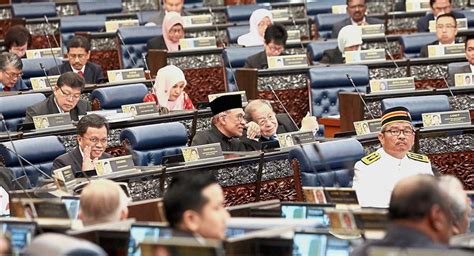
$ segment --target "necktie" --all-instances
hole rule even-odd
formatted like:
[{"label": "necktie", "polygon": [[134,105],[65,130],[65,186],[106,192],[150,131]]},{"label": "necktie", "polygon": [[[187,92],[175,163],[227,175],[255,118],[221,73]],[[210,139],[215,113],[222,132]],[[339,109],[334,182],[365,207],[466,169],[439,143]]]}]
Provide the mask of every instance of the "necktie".
[{"label": "necktie", "polygon": [[82,71],[78,71],[77,74],[78,74],[82,77],[84,77],[84,73]]}]

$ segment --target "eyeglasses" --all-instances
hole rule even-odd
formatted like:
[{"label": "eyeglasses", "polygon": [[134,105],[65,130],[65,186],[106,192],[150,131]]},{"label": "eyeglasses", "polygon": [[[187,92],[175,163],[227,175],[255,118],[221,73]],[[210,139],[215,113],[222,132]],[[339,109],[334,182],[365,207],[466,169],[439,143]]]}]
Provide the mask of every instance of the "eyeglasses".
[{"label": "eyeglasses", "polygon": [[[244,114],[237,114],[236,116],[232,116],[233,118],[238,120],[240,122],[244,120]],[[229,115],[225,114],[221,116],[224,117],[224,118]]]},{"label": "eyeglasses", "polygon": [[273,113],[269,114],[268,114],[266,118],[260,118],[258,121],[258,125],[260,126],[264,126],[267,122],[271,122],[276,120],[276,115]]},{"label": "eyeglasses", "polygon": [[282,46],[268,45],[269,49],[274,52],[282,52],[284,49],[284,47]]},{"label": "eyeglasses", "polygon": [[92,137],[88,138],[89,137],[81,136],[86,139],[87,139],[91,142],[95,144],[98,144],[100,142],[102,144],[106,144],[108,140],[108,138],[106,138],[100,139],[96,137]]},{"label": "eyeglasses", "polygon": [[4,73],[11,79],[20,78],[23,74],[22,72],[18,73],[13,73],[5,71],[1,71]]},{"label": "eyeglasses", "polygon": [[444,25],[442,24],[438,24],[437,26],[436,24],[436,29],[440,29],[441,30],[445,28],[446,29],[452,29],[456,28],[456,25],[448,24]]},{"label": "eyeglasses", "polygon": [[393,136],[398,136],[402,133],[406,136],[411,136],[416,132],[412,129],[397,130],[399,129],[395,130],[387,130],[383,132],[388,133],[386,132],[390,133]]},{"label": "eyeglasses", "polygon": [[71,99],[76,100],[80,99],[80,96],[82,95],[78,94],[70,94],[65,92],[60,88],[62,87],[58,87],[61,92],[61,93],[63,96],[64,97],[67,99]]}]

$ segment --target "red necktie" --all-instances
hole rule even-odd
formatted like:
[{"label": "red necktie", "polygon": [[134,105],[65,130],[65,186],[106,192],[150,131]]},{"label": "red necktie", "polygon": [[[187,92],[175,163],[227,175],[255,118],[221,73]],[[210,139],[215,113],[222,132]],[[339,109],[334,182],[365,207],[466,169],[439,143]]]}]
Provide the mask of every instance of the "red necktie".
[{"label": "red necktie", "polygon": [[78,71],[77,74],[78,74],[82,77],[84,77],[84,73],[82,71]]}]

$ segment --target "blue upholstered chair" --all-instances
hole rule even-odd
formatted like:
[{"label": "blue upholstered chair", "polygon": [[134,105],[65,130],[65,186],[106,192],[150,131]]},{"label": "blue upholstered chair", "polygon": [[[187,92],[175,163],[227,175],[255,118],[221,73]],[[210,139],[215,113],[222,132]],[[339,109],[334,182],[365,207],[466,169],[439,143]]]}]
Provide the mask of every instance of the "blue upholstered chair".
[{"label": "blue upholstered chair", "polygon": [[[14,143],[16,149],[19,155],[20,155],[30,162],[35,166],[47,174],[51,176],[52,163],[54,159],[63,154],[66,153],[65,147],[56,136],[48,136],[44,137],[38,137],[19,140],[15,140]],[[16,155],[12,152],[13,148],[11,142],[4,142],[0,144],[0,160],[8,167],[12,169],[16,177],[20,177],[24,175],[23,171]],[[37,185],[39,180],[45,178],[35,169],[24,161],[22,161],[27,175],[31,181],[33,186]],[[9,151],[5,148],[11,149]]]},{"label": "blue upholstered chair", "polygon": [[[42,101],[47,98],[41,93],[33,93],[31,94],[24,94],[14,95],[6,97],[0,97],[0,113],[2,113],[5,119],[6,124],[9,131],[16,131],[17,125],[22,123],[25,117],[26,109],[31,106]],[[1,122],[0,125],[0,131],[5,131],[5,128]]]},{"label": "blue upholstered chair", "polygon": [[324,186],[331,187],[335,186],[346,187],[351,187],[354,173],[353,168],[356,162],[360,160],[365,155],[364,150],[360,142],[354,139],[341,140],[331,141],[318,144],[323,159],[321,159],[313,144],[307,144],[303,145],[303,149],[297,146],[289,151],[289,162],[296,161],[298,170],[294,169],[295,174],[300,176],[302,186]]},{"label": "blue upholstered chair", "polygon": [[77,3],[79,11],[79,14],[83,15],[86,14],[102,14],[121,13],[122,11],[122,0],[103,0],[99,1],[83,0],[78,0]]},{"label": "blue upholstered chair", "polygon": [[180,148],[186,147],[188,139],[187,131],[184,125],[178,122],[174,122],[170,123],[165,123],[127,128],[121,132],[120,139],[125,146],[133,156],[135,164],[139,166],[156,165],[160,165],[163,156],[180,154]]},{"label": "blue upholstered chair", "polygon": [[[158,36],[162,34],[161,26],[142,26],[140,27],[122,28],[118,29],[118,32],[122,38],[130,54],[126,50],[123,45],[120,45],[120,51],[122,63],[121,64],[123,68],[135,68],[144,66],[143,58],[142,57],[142,53],[147,53],[146,45],[148,40],[154,37]],[[130,59],[133,59],[138,66],[133,66],[133,61]]]},{"label": "blue upholstered chair", "polygon": [[249,32],[250,30],[250,26],[248,25],[243,25],[241,26],[231,26],[226,29],[228,39],[228,43],[231,44],[237,44],[237,41],[240,36]]},{"label": "blue upholstered chair", "polygon": [[66,16],[61,18],[60,23],[61,41],[63,53],[67,53],[67,42],[74,36],[75,32],[97,32],[104,29],[106,19],[106,15],[81,15],[77,16]]},{"label": "blue upholstered chair", "polygon": [[311,16],[323,13],[332,13],[332,6],[335,5],[344,5],[346,4],[346,0],[315,0],[310,2],[309,1],[306,5],[307,11],[307,16]]},{"label": "blue upholstered chair", "polygon": [[474,27],[474,12],[470,11],[472,10],[470,9],[468,10],[458,11],[463,14],[464,14],[467,19],[468,23],[468,28],[470,28]]},{"label": "blue upholstered chair", "polygon": [[421,96],[409,97],[391,98],[383,99],[381,103],[382,111],[394,107],[402,106],[408,109],[415,125],[422,123],[422,114],[430,112],[437,112],[450,111],[451,109],[449,103],[448,96],[444,95],[433,95],[429,96]]},{"label": "blue upholstered chair", "polygon": [[324,13],[320,14],[317,14],[314,18],[320,37],[325,38],[331,38],[332,30],[334,24],[339,22],[347,18],[347,14],[331,14]]},{"label": "blue upholstered chair", "polygon": [[36,3],[28,3],[16,4],[12,4],[12,13],[13,17],[18,18],[24,18],[28,19],[37,18],[42,18],[46,15],[48,17],[53,17],[57,16],[56,9],[56,4],[53,2],[40,2]]},{"label": "blue upholstered chair", "polygon": [[271,5],[269,4],[250,4],[246,5],[236,5],[226,6],[225,11],[225,13],[227,17],[227,21],[230,22],[248,22],[252,12],[258,9],[271,9]]},{"label": "blue upholstered chair", "polygon": [[203,0],[186,0],[184,6],[185,9],[190,9],[199,8],[203,7]]},{"label": "blue upholstered chair", "polygon": [[23,72],[22,78],[27,86],[31,89],[31,85],[30,78],[35,77],[41,77],[45,76],[43,71],[40,66],[40,63],[42,63],[46,71],[50,69],[51,68],[56,67],[56,63],[60,66],[62,64],[63,58],[58,58],[58,55],[55,63],[55,61],[53,57],[48,57],[32,59],[27,59],[23,58],[22,60],[23,66],[22,72]]},{"label": "blue upholstered chair", "polygon": [[[137,15],[140,25],[145,25],[151,17],[152,17],[158,14],[156,10],[151,10],[147,11],[142,11],[137,13]],[[162,24],[158,24],[156,25],[160,25]]]},{"label": "blue upholstered chair", "polygon": [[313,65],[318,63],[321,58],[322,58],[324,51],[329,49],[333,49],[337,47],[337,40],[329,40],[325,41],[314,41],[308,44],[307,46],[307,50],[310,56],[311,61]]},{"label": "blue upholstered chair", "polygon": [[228,91],[236,91],[237,89],[232,73],[238,68],[242,68],[245,64],[245,62],[248,57],[264,50],[262,46],[257,46],[255,47],[238,47],[228,48],[224,49],[223,54],[224,62],[226,69],[226,73],[228,84]]},{"label": "blue upholstered chair", "polygon": [[408,35],[402,35],[400,38],[400,43],[402,46],[403,52],[405,57],[408,58],[416,58],[419,56],[421,48],[425,45],[426,45],[433,42],[433,41],[437,40],[436,35],[435,33],[430,33],[426,32],[428,33],[416,33]]},{"label": "blue upholstered chair", "polygon": [[92,92],[92,105],[95,110],[98,106],[98,109],[105,110],[116,110],[121,109],[121,105],[140,103],[142,103],[144,96],[149,92],[145,84],[138,83],[136,84],[132,84],[116,86],[102,88],[96,89]]}]

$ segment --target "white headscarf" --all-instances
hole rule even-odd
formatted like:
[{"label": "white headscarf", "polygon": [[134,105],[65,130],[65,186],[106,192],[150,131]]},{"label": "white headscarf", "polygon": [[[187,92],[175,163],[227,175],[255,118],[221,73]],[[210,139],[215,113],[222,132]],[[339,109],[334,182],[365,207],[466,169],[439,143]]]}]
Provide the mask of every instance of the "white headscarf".
[{"label": "white headscarf", "polygon": [[154,91],[157,97],[159,105],[163,107],[166,107],[170,110],[184,110],[184,90],[175,101],[169,101],[169,97],[171,89],[174,85],[180,82],[184,82],[185,87],[187,84],[184,74],[181,69],[173,65],[169,65],[160,69],[157,73],[154,86]]},{"label": "white headscarf", "polygon": [[338,40],[338,47],[341,53],[344,53],[344,48],[349,47],[356,45],[361,45],[362,43],[362,31],[360,27],[359,26],[351,25],[347,25],[341,29],[338,35],[337,42]]},{"label": "white headscarf", "polygon": [[237,41],[238,44],[241,45],[248,47],[253,46],[259,46],[264,44],[264,38],[259,34],[258,29],[258,24],[267,16],[270,20],[272,24],[273,22],[272,14],[269,10],[265,9],[258,9],[254,11],[250,17],[249,23],[250,27],[250,32],[246,34],[240,36]]}]

